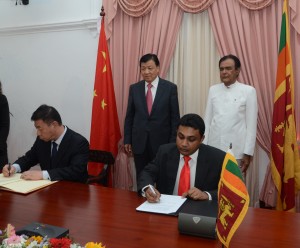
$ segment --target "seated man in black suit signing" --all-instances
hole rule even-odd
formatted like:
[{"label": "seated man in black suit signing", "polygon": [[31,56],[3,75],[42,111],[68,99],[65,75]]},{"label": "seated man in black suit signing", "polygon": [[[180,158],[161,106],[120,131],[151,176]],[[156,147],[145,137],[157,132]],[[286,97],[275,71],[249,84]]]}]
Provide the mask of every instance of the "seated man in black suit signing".
[{"label": "seated man in black suit signing", "polygon": [[[157,202],[160,197],[160,193],[165,194],[181,195],[184,197],[188,197],[194,200],[208,200],[217,199],[217,193],[218,185],[222,168],[222,164],[226,153],[216,148],[201,143],[204,139],[205,125],[203,120],[199,115],[193,114],[187,114],[180,119],[177,131],[176,143],[161,145],[154,160],[145,167],[140,176],[138,182],[138,189],[140,193],[146,197],[149,202]],[[156,184],[156,188],[152,185]]]},{"label": "seated man in black suit signing", "polygon": [[[23,156],[18,159],[12,166],[6,164],[3,169],[3,175],[7,177],[17,172],[23,172],[21,178],[28,180],[37,180],[46,179],[54,181],[59,180],[86,182],[88,176],[87,169],[87,165],[89,153],[89,143],[84,137],[63,125],[61,118],[57,110],[53,107],[45,105],[41,105],[32,115],[31,119],[34,123],[37,133],[37,138],[31,149]],[[40,163],[41,171],[28,169]]]}]

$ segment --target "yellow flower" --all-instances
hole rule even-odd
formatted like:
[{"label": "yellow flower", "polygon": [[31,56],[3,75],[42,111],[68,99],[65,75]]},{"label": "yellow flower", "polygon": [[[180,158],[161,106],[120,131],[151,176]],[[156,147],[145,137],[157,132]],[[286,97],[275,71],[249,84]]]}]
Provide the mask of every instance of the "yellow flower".
[{"label": "yellow flower", "polygon": [[29,238],[28,238],[25,244],[26,244],[27,247],[31,242],[36,241],[39,245],[43,239],[43,237],[39,236],[33,236]]},{"label": "yellow flower", "polygon": [[32,236],[34,237],[30,237],[32,238],[39,243],[41,243],[41,242],[43,239],[43,237],[39,236]]},{"label": "yellow flower", "polygon": [[103,244],[101,243],[88,242],[85,246],[85,248],[104,248],[106,247],[101,245]]}]

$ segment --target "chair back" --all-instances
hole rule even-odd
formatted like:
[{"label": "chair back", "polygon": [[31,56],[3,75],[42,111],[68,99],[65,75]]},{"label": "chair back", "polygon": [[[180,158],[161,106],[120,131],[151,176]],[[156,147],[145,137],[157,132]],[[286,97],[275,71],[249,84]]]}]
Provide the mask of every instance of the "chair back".
[{"label": "chair back", "polygon": [[92,150],[92,148],[89,152],[89,162],[99,163],[104,164],[104,166],[101,172],[96,176],[89,176],[88,180],[87,181],[88,184],[100,184],[104,186],[107,186],[108,184],[108,175],[109,165],[113,165],[115,161],[115,160],[111,152],[104,151],[98,150]]}]

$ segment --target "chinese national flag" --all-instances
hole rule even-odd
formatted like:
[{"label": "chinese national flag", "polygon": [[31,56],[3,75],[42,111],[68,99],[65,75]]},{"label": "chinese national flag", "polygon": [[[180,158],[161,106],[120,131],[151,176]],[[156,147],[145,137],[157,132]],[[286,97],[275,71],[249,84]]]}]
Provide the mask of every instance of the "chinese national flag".
[{"label": "chinese national flag", "polygon": [[[121,137],[116,105],[113,81],[111,67],[104,26],[104,17],[102,17],[101,24],[101,28],[99,40],[94,88],[91,126],[90,139],[90,149],[111,152],[115,158],[118,150],[118,143]],[[89,175],[98,175],[102,170],[104,166],[94,163],[89,163],[88,169]],[[112,186],[112,180],[110,175],[109,181],[109,185]]]},{"label": "chinese national flag", "polygon": [[293,71],[290,48],[290,44],[289,21],[287,9],[287,1],[285,0],[284,5],[282,19],[280,39],[276,85],[274,100],[271,147],[271,166],[272,176],[275,185],[278,191],[276,210],[295,211],[295,196],[300,187],[300,165],[298,148],[296,138],[296,128],[294,114],[294,84]]},{"label": "chinese national flag", "polygon": [[236,160],[229,149],[225,157],[222,168],[221,176],[218,187],[218,202],[219,208],[216,229],[219,240],[228,248],[231,240],[231,239],[236,231],[243,220],[248,210],[249,202],[249,197],[247,189],[243,180],[242,174]]}]

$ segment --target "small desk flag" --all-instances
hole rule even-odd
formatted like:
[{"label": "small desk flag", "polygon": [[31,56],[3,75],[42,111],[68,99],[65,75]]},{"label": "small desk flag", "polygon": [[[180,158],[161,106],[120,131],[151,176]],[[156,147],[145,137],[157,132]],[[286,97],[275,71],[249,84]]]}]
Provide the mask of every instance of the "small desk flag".
[{"label": "small desk flag", "polygon": [[229,149],[224,159],[221,175],[218,188],[218,200],[219,208],[216,228],[217,230],[217,235],[222,244],[228,247],[231,239],[237,229],[243,220],[247,212],[249,204],[249,197],[247,189],[245,184],[243,180],[242,174],[235,158],[233,155],[231,150]]}]

